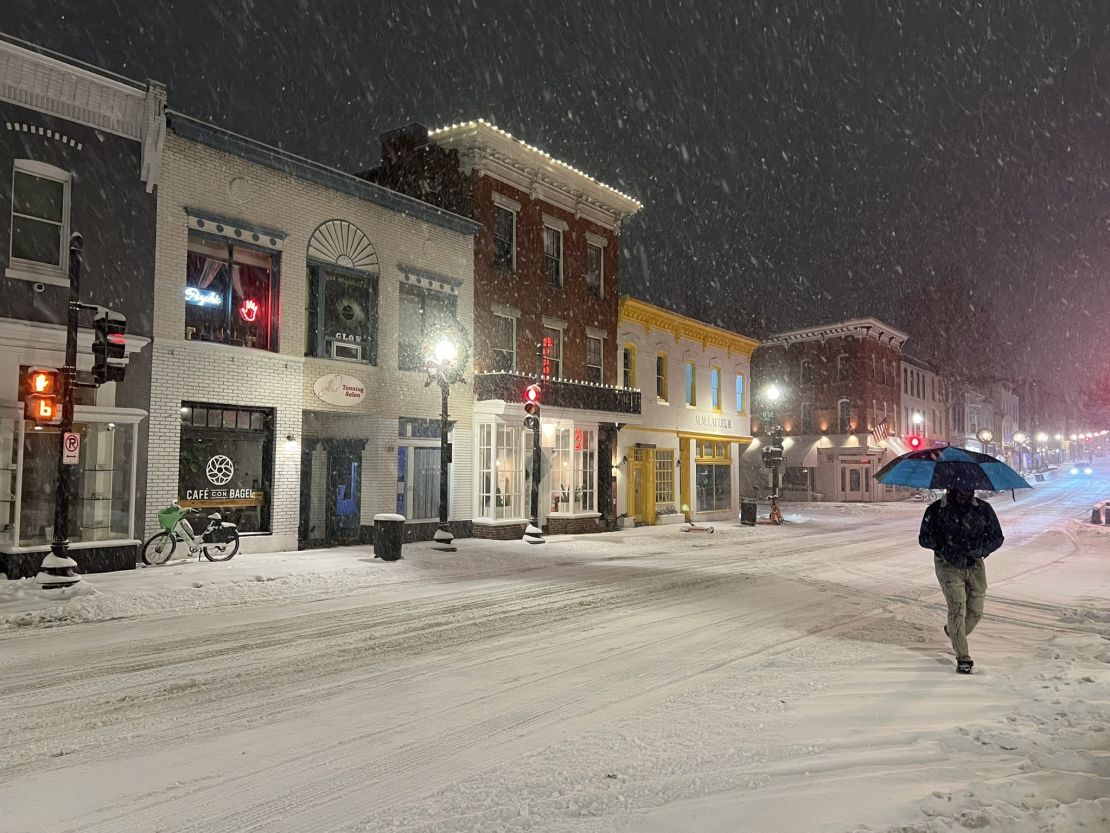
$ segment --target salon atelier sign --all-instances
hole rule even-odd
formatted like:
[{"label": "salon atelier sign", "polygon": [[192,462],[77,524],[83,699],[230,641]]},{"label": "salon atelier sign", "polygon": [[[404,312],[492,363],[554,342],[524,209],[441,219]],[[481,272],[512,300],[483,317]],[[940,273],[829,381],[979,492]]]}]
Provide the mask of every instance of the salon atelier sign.
[{"label": "salon atelier sign", "polygon": [[345,407],[357,405],[364,399],[366,392],[366,387],[361,381],[354,377],[341,374],[328,374],[317,379],[313,386],[314,393],[322,401],[331,405]]}]

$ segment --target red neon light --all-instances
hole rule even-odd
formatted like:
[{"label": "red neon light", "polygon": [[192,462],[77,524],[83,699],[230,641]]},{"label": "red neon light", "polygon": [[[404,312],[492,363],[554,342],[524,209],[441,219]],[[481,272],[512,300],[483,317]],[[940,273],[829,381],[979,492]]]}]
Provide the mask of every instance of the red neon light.
[{"label": "red neon light", "polygon": [[553,352],[554,340],[549,336],[543,338],[542,342],[544,359],[542,364],[543,368],[543,376],[551,376],[552,364],[549,358]]},{"label": "red neon light", "polygon": [[251,299],[247,299],[242,304],[239,311],[242,319],[247,322],[251,322],[255,321],[259,312],[259,303]]}]

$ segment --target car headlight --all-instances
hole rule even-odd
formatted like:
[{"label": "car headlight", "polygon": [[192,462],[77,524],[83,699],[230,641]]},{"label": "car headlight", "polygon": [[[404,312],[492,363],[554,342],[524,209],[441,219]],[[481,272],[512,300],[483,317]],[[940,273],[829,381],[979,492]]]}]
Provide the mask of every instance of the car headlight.
[{"label": "car headlight", "polygon": [[1094,470],[1090,467],[1086,467],[1085,469],[1084,467],[1084,474],[1087,475],[1092,475]]},{"label": "car headlight", "polygon": [[1073,466],[1070,470],[1070,474],[1075,475],[1079,473],[1079,472],[1078,468],[1074,467]]}]

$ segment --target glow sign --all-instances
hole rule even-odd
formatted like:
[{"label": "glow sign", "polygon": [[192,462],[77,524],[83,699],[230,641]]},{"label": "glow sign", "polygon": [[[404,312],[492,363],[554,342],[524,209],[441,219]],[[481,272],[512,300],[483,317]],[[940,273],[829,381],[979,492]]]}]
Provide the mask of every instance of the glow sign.
[{"label": "glow sign", "polygon": [[192,304],[199,306],[220,306],[222,302],[221,295],[215,291],[199,289],[195,287],[186,287],[184,291],[186,302]]},{"label": "glow sign", "polygon": [[241,318],[246,322],[254,322],[258,316],[259,310],[259,303],[251,299],[247,299],[242,304],[239,311]]}]

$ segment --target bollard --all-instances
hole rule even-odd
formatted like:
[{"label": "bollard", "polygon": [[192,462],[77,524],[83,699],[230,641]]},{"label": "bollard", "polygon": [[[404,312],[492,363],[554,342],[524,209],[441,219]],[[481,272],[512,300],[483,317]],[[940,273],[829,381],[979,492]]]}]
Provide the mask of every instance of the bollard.
[{"label": "bollard", "polygon": [[1103,516],[1104,504],[1102,503],[1098,503],[1092,509],[1090,524],[1101,525],[1103,524]]}]

